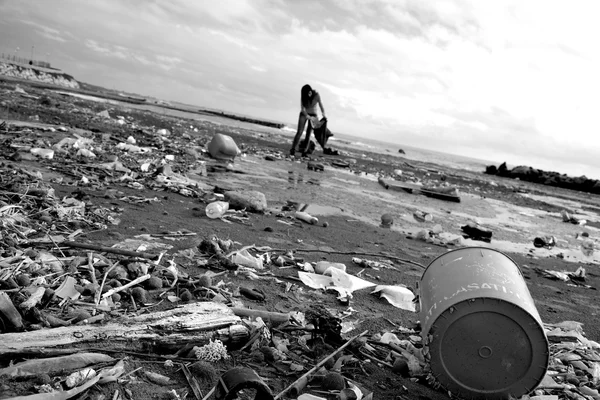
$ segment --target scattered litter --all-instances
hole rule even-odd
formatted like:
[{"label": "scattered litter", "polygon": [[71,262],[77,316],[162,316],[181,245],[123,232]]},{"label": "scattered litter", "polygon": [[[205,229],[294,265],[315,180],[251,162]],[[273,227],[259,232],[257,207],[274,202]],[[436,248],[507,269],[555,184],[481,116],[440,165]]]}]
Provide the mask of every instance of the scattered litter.
[{"label": "scattered litter", "polygon": [[382,285],[378,285],[372,293],[380,293],[381,297],[386,299],[389,303],[395,307],[410,311],[416,311],[414,301],[415,297],[412,291],[405,287],[401,286]]}]

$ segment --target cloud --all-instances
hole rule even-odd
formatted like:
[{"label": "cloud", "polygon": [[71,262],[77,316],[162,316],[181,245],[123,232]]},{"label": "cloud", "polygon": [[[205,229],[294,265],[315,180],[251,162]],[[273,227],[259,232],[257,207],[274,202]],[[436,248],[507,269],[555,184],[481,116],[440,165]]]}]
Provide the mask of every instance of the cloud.
[{"label": "cloud", "polygon": [[19,22],[23,23],[23,24],[35,27],[35,32],[40,35],[48,39],[64,43],[74,38],[74,37],[70,32],[66,31],[61,31],[34,21],[26,20],[20,20]]}]

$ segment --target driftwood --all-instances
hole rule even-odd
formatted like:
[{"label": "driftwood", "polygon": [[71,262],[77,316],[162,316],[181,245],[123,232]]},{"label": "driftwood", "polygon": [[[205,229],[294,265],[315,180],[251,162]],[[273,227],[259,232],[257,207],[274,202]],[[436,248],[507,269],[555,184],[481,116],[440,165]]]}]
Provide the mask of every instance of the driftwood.
[{"label": "driftwood", "polygon": [[249,332],[232,310],[223,304],[210,302],[202,302],[185,305],[171,310],[141,315],[129,318],[124,317],[103,325],[93,325],[71,326],[17,333],[8,333],[0,335],[0,358],[36,351],[42,351],[61,346],[108,341],[114,344],[120,343],[125,344],[132,350],[151,347],[159,349],[176,349],[186,344],[203,345],[211,339],[217,339],[227,342],[237,342],[248,338]]},{"label": "driftwood", "polygon": [[251,318],[261,317],[265,322],[280,323],[284,323],[289,321],[290,317],[290,313],[284,313],[270,312],[261,310],[257,310],[242,308],[232,308],[233,313],[240,317],[253,317]]},{"label": "driftwood", "polygon": [[103,252],[110,253],[132,257],[137,257],[152,260],[159,258],[159,254],[155,254],[143,252],[139,252],[111,247],[101,246],[91,244],[81,243],[69,241],[62,241],[59,245],[75,248],[85,249],[92,250],[99,252]]},{"label": "driftwood", "polygon": [[[410,264],[421,268],[426,270],[426,266],[417,262],[388,254],[384,253],[358,252],[354,251],[343,251],[327,250],[316,248],[305,248],[303,249],[297,248],[295,249],[291,249],[292,252],[303,253],[311,253],[315,252],[320,253],[324,253],[334,255],[340,255],[361,256],[372,257],[385,258],[396,261],[402,263]],[[284,252],[288,250],[284,249],[271,249],[270,251],[274,251]]]}]

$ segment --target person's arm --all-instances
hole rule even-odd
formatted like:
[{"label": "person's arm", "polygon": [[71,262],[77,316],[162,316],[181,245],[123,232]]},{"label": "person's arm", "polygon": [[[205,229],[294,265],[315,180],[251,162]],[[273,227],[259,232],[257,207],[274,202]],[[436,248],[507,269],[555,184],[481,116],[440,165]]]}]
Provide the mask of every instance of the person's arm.
[{"label": "person's arm", "polygon": [[305,107],[302,102],[302,99],[301,101],[301,112],[304,116],[304,117],[308,119],[310,118],[307,112]]},{"label": "person's arm", "polygon": [[320,94],[318,98],[318,103],[322,113],[323,118],[326,118],[326,114],[325,111],[321,98]]}]

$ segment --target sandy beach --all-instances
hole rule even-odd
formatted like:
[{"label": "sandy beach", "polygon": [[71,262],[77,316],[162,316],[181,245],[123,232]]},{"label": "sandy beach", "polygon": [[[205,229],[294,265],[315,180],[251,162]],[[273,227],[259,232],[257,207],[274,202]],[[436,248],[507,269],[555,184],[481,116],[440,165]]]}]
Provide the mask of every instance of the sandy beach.
[{"label": "sandy beach", "polygon": [[[11,178],[27,171],[36,185],[53,187],[56,199],[75,198],[94,210],[110,210],[113,220],[97,227],[84,222],[64,224],[48,220],[43,226],[36,215],[28,216],[41,234],[66,235],[81,228],[76,241],[106,248],[117,245],[132,250],[145,243],[145,251],[164,251],[163,262],[171,262],[191,277],[210,271],[224,273],[213,280],[222,282],[238,306],[275,313],[306,312],[315,303],[343,316],[345,339],[368,330],[368,336],[417,328],[420,314],[393,306],[368,289],[355,291],[348,302],[340,301],[335,293],[306,286],[297,278],[302,264],[322,261],[345,263],[347,272],[380,285],[403,285],[414,291],[424,269],[437,257],[460,247],[486,247],[504,252],[519,266],[543,323],[553,324],[565,321],[581,322],[587,339],[600,341],[596,288],[600,285],[599,252],[584,253],[582,243],[598,243],[600,224],[600,198],[596,195],[452,168],[400,157],[344,148],[340,156],[324,156],[320,150],[306,159],[288,157],[290,137],[259,125],[244,127],[202,120],[180,110],[178,116],[146,110],[141,106],[104,102],[20,83],[23,92],[15,91],[16,82],[0,81],[0,123],[7,122],[0,132],[1,206],[21,203],[9,195]],[[383,364],[372,361],[350,367],[346,375],[378,399],[447,399],[447,393],[428,384],[422,377],[401,377]],[[212,237],[235,243],[231,250],[249,246],[265,249],[253,252],[294,258],[294,262],[283,265],[267,263],[258,275],[209,266],[210,257],[198,250],[203,241]],[[130,383],[131,398],[171,398],[168,393],[187,384],[180,372],[164,366],[164,359],[120,352],[125,346],[105,342],[94,345],[114,357],[128,357],[128,371],[143,367],[172,378],[169,386]],[[229,220],[209,219],[204,210],[219,192],[247,190],[263,192],[267,206],[262,212],[239,211]],[[256,357],[256,350],[243,352],[234,359],[261,372],[274,393],[279,393],[299,376],[285,365]],[[6,233],[1,244],[5,270],[8,258],[29,250],[85,257],[85,250],[18,240],[10,242]],[[401,190],[385,189],[378,179],[456,189],[461,202],[447,201]],[[70,148],[48,160],[32,155],[30,148],[51,149],[65,137],[90,139],[97,155],[89,159]],[[217,132],[232,137],[242,152],[232,163],[215,161],[205,151],[207,144]],[[0,399],[31,393],[38,383],[31,380],[18,381],[0,376]],[[477,223],[494,234],[490,243],[464,237],[463,225]],[[585,279],[582,285],[549,277],[544,271],[572,272],[585,268]],[[308,224],[294,218],[289,204],[307,205],[304,211],[319,219],[317,224]],[[95,387],[86,398],[110,398],[118,386],[117,382]],[[392,262],[393,268],[370,269],[353,262],[353,258]],[[125,295],[120,306],[107,313],[106,321],[133,311]],[[129,137],[148,152],[128,152],[117,148],[118,143],[127,143]],[[155,296],[152,311],[167,310],[178,305]],[[555,244],[546,248],[534,247],[534,239],[554,236]],[[240,287],[260,293],[256,300],[240,295]],[[128,172],[97,167],[118,161]],[[232,366],[232,359],[214,364],[221,373]],[[394,218],[391,228],[380,227],[384,213]],[[577,224],[564,221],[563,210],[584,223]],[[316,354],[293,361],[305,363],[305,372]],[[200,381],[203,394],[211,389],[213,381]],[[321,356],[334,350],[331,344],[323,343]],[[160,181],[166,170],[176,174]],[[186,232],[190,235],[172,236],[168,232]],[[161,137],[158,130],[167,129],[170,135]],[[107,110],[109,118],[97,115]],[[360,353],[348,353],[359,359]]]}]

